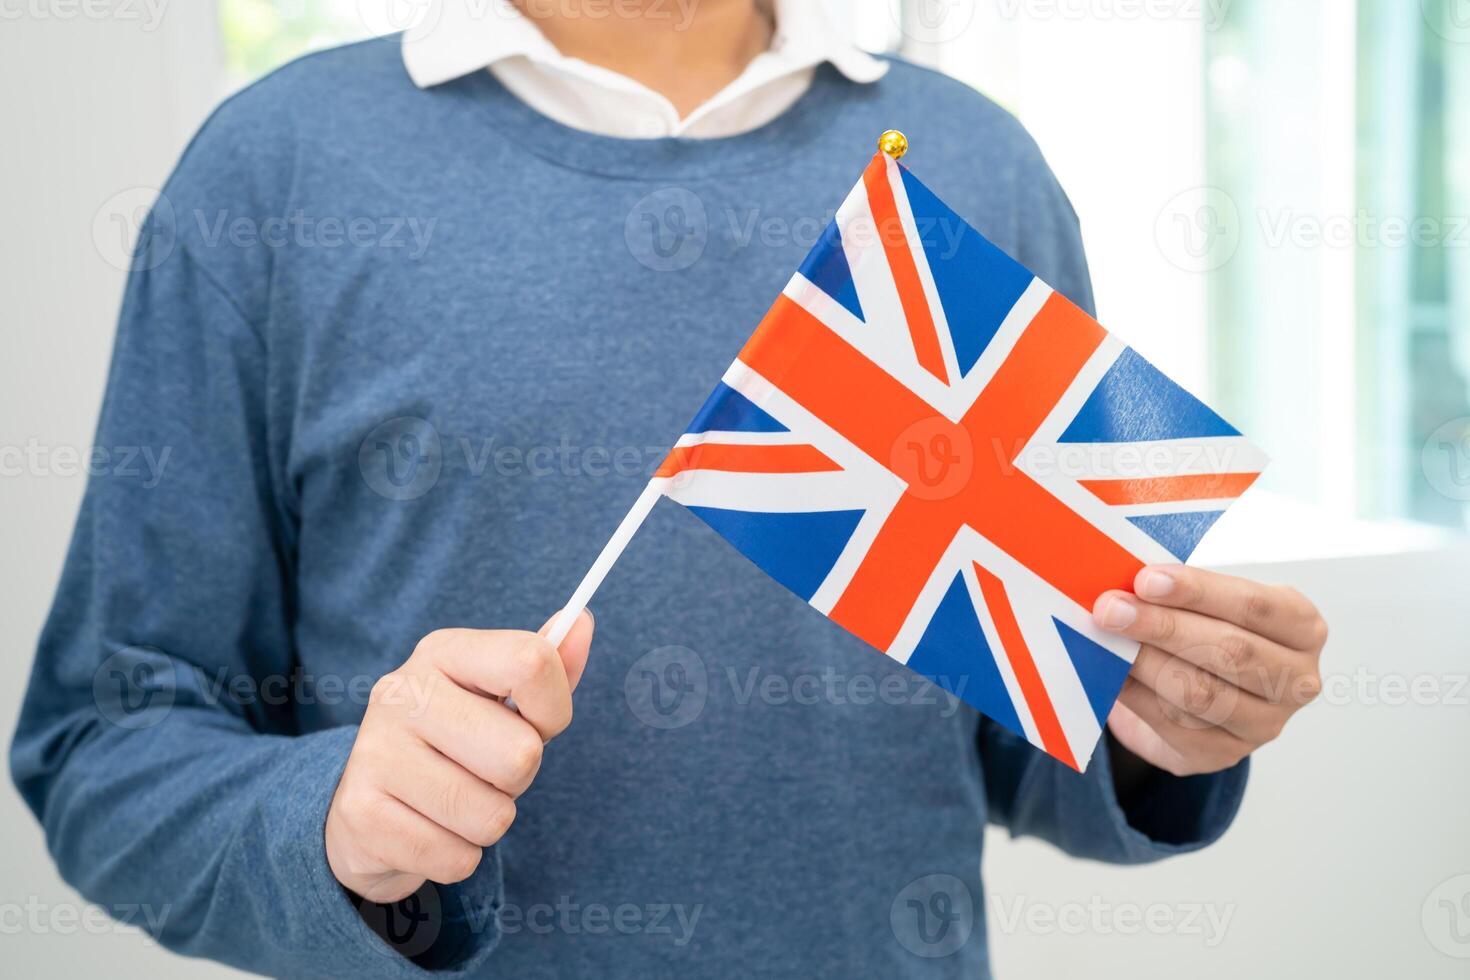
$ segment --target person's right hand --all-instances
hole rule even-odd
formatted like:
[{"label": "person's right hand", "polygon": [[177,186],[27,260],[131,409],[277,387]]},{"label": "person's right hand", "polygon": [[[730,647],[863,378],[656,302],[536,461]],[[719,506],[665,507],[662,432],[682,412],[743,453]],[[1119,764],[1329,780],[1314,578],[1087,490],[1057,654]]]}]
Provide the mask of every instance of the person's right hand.
[{"label": "person's right hand", "polygon": [[[504,836],[517,814],[514,800],[529,787],[539,768],[544,743],[562,732],[572,720],[572,693],[586,666],[594,620],[584,611],[558,651],[542,635],[519,631],[439,630],[424,637],[406,662],[377,682],[325,822],[327,860],[336,879],[350,891],[370,901],[391,904],[413,894],[428,880],[447,885],[470,877],[480,862],[484,849]],[[514,709],[500,702],[511,697]]]}]

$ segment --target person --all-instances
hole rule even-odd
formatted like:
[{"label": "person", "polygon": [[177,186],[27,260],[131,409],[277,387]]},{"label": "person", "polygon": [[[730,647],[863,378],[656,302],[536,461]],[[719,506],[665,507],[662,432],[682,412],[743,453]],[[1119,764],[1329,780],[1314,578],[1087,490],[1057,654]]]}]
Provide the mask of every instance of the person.
[{"label": "person", "polygon": [[897,59],[869,56],[843,42],[813,3],[603,4],[447,4],[419,30],[307,56],[227,101],[189,147],[144,226],[121,317],[97,442],[170,451],[161,480],[93,476],[27,690],[10,762],[64,877],[92,901],[167,908],[154,932],[165,947],[263,973],[297,976],[907,976],[988,973],[979,863],[986,820],[1085,858],[1134,864],[1194,850],[1219,839],[1242,801],[1249,758],[1315,693],[1324,622],[1297,592],[1178,566],[1145,568],[1134,590],[1098,597],[1097,623],[1145,644],[1087,773],[1071,771],[868,648],[759,573],[681,507],[660,506],[561,648],[531,630],[554,611],[811,244],[885,129],[898,124],[922,152],[923,177],[982,232],[1079,305],[1093,305],[1076,217],[1036,146],[1014,119],[967,87]]}]

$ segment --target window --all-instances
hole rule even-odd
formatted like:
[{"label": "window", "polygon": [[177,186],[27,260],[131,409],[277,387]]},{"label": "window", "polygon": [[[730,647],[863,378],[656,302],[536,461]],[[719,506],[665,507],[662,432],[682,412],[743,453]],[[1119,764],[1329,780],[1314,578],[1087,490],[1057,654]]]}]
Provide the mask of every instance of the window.
[{"label": "window", "polygon": [[1467,527],[1470,515],[1470,0],[1233,0],[1229,3],[1121,4],[1105,0],[1019,0],[1006,4],[903,0],[909,15],[902,52],[970,82],[1017,113],[1037,138],[1081,214],[1103,322],[1221,410],[1274,457],[1261,487],[1310,504],[1323,515]]},{"label": "window", "polygon": [[1220,29],[1207,36],[1209,182],[1223,190],[1239,213],[1241,232],[1234,256],[1210,272],[1210,330],[1218,401],[1249,431],[1269,442],[1278,457],[1266,485],[1367,516],[1465,527],[1470,489],[1470,183],[1470,16],[1462,0],[1361,0],[1357,7],[1328,0],[1295,4],[1235,0]]}]

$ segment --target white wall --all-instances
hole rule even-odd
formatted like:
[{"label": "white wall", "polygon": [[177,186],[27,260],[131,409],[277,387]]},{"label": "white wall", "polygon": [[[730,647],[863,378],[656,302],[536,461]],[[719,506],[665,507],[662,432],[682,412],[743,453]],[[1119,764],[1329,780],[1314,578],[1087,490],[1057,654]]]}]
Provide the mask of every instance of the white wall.
[{"label": "white wall", "polygon": [[934,0],[911,0],[902,53],[964,80],[1011,110],[1031,131],[1080,215],[1102,323],[1194,392],[1208,392],[1205,265],[1188,254],[1178,221],[1193,222],[1204,198],[1204,25],[1210,24],[1215,0]]},{"label": "white wall", "polygon": [[[1034,842],[1012,843],[993,830],[987,840],[988,917],[997,976],[1060,979],[1126,976],[1139,980],[1294,980],[1305,976],[1354,980],[1464,978],[1470,968],[1470,787],[1464,755],[1470,734],[1470,547],[1459,550],[1232,568],[1238,574],[1296,585],[1318,602],[1333,629],[1324,661],[1325,695],[1293,722],[1285,738],[1256,755],[1242,814],[1223,841],[1203,853],[1153,866],[1120,869],[1069,860]],[[1105,928],[1072,935],[1061,930],[1061,919],[1093,906],[1103,910]],[[1135,909],[1159,916],[1160,934],[1123,931]],[[1186,920],[1195,906],[1205,906],[1224,931]]]},{"label": "white wall", "polygon": [[[0,3],[0,168],[6,228],[0,239],[0,518],[4,528],[0,567],[0,731],[8,747],[40,625],[48,609],[83,488],[76,461],[91,445],[124,277],[121,233],[162,182],[215,98],[217,52],[212,4],[183,0],[165,4],[156,23],[136,4],[141,20],[122,16],[127,5],[111,5],[115,15],[89,18],[78,5],[48,4]],[[169,955],[138,933],[81,919],[83,902],[60,880],[45,851],[40,831],[6,778],[0,790],[0,971],[10,976],[139,978],[238,974]]]},{"label": "white wall", "polygon": [[[1444,910],[1432,902],[1428,933],[1420,916],[1435,885],[1470,871],[1470,792],[1463,752],[1470,743],[1470,692],[1451,690],[1469,672],[1470,604],[1466,597],[1470,554],[1448,552],[1272,566],[1254,574],[1295,583],[1319,600],[1333,625],[1327,701],[1303,716],[1282,743],[1261,754],[1241,822],[1217,849],[1185,861],[1129,871],[1081,864],[1038,846],[990,837],[986,869],[998,906],[987,909],[1001,977],[1290,978],[1307,975],[1366,979],[1464,977],[1466,961],[1445,956]],[[121,19],[0,22],[0,131],[5,134],[3,193],[9,228],[0,242],[0,447],[88,448],[123,277],[113,244],[94,242],[94,224],[111,231],[116,195],[159,184],[216,92],[209,4],[176,2],[154,31]],[[96,935],[75,923],[81,900],[55,876],[37,828],[6,781],[0,795],[0,948],[13,975],[146,977],[232,975],[230,971],[164,954],[135,933],[110,929]],[[57,577],[83,483],[56,458],[21,475],[0,476],[5,558],[0,567],[0,733],[12,730],[34,643]],[[1085,214],[1104,307],[1141,334],[1169,326],[1136,289],[1156,273],[1111,265],[1099,241],[1140,242],[1153,235],[1153,214],[1128,203],[1145,179],[1119,162],[1115,144],[1100,142],[1097,158],[1052,154]],[[1046,931],[1045,917],[1094,900],[1107,912],[1159,904],[1178,922],[1197,901],[1231,917],[1222,941],[1213,946],[1182,929],[1159,937]],[[1107,116],[1137,135],[1148,119],[1121,111],[1072,82],[1073,95],[1096,100],[1073,114],[1088,131],[1106,129]],[[1169,125],[1189,126],[1190,87],[1157,93],[1150,112]],[[1113,68],[1141,92],[1158,69],[1131,55],[1121,34]],[[1439,691],[1424,704],[1392,705],[1394,678],[1417,679]],[[1060,67],[1086,53],[1062,40],[1033,65]],[[1185,372],[1198,353],[1185,346],[1159,359]],[[1013,915],[1019,898],[1026,927],[1004,933],[998,910]],[[1170,168],[1192,166],[1186,150],[1172,150]],[[1185,45],[1171,71],[1186,71],[1191,54]]]}]

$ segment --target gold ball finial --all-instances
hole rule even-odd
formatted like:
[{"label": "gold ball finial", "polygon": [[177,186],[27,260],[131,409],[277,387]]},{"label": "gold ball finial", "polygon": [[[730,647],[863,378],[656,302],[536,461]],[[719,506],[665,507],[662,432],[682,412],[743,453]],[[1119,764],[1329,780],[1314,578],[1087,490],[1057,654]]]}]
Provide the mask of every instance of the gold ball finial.
[{"label": "gold ball finial", "polygon": [[888,130],[881,135],[878,140],[878,148],[883,152],[896,160],[904,156],[908,149],[908,140],[902,132],[895,130]]}]

